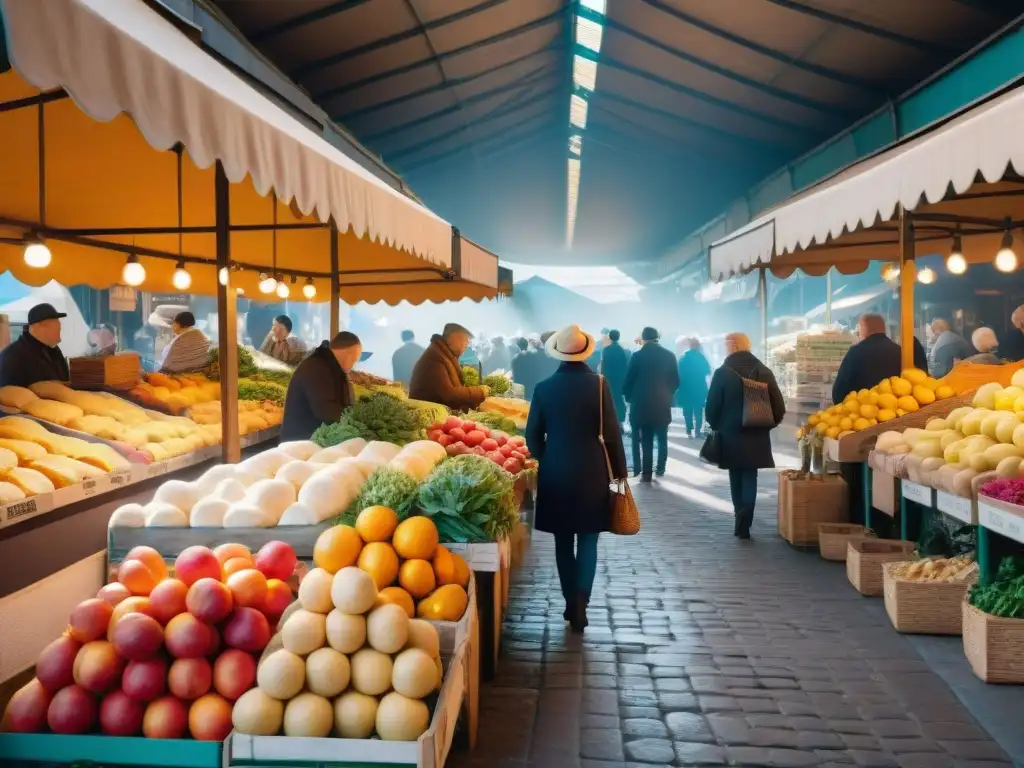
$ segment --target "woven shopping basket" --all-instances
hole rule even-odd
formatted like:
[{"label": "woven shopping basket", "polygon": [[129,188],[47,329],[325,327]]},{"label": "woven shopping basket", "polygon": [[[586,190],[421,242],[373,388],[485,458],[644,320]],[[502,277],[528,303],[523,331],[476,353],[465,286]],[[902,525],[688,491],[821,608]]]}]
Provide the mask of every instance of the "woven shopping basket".
[{"label": "woven shopping basket", "polygon": [[987,683],[1012,684],[1024,684],[1024,619],[1014,619],[998,617],[987,614],[972,606],[966,600],[962,603],[963,617],[963,644],[965,653],[972,668],[978,678]]},{"label": "woven shopping basket", "polygon": [[894,627],[898,632],[912,634],[961,635],[963,626],[962,604],[970,587],[977,581],[977,570],[973,571],[968,578],[958,581],[925,581],[908,579],[895,576],[892,572],[903,562],[890,562],[882,565],[884,601],[887,613]]},{"label": "woven shopping basket", "polygon": [[823,523],[818,525],[818,539],[821,558],[832,561],[845,562],[849,541],[875,537],[874,532],[862,525],[839,523]]},{"label": "woven shopping basket", "polygon": [[881,596],[883,592],[883,574],[882,567],[884,563],[903,561],[915,548],[915,543],[898,540],[871,539],[849,540],[846,561],[847,576],[850,582],[863,596]]}]

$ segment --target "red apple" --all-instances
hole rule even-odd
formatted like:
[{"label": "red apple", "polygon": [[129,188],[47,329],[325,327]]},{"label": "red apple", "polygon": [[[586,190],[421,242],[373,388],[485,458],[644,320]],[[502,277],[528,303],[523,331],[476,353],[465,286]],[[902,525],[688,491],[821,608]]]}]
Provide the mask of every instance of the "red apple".
[{"label": "red apple", "polygon": [[134,596],[121,601],[118,605],[114,607],[107,632],[107,639],[112,640],[114,630],[122,618],[133,613],[140,613],[154,617],[154,608],[149,597]]},{"label": "red apple", "polygon": [[448,434],[452,441],[457,442],[463,442],[466,437],[466,432],[463,428],[459,427],[448,430]]},{"label": "red apple", "polygon": [[215,692],[201,697],[191,705],[188,716],[189,730],[194,739],[202,741],[224,741],[232,730],[232,704]]},{"label": "red apple", "polygon": [[59,734],[83,734],[92,730],[97,720],[98,705],[96,697],[88,691],[77,685],[72,685],[63,689],[54,695],[47,712],[47,720],[50,730]]},{"label": "red apple", "polygon": [[52,699],[51,695],[38,679],[33,679],[26,684],[13,694],[0,721],[0,732],[27,733],[35,733],[44,731],[47,725],[47,715]]},{"label": "red apple", "polygon": [[84,644],[76,656],[73,668],[73,675],[75,683],[82,688],[93,693],[106,693],[119,685],[125,662],[119,657],[113,644],[105,639]]},{"label": "red apple", "polygon": [[156,585],[149,596],[152,607],[152,614],[162,625],[166,625],[174,616],[186,612],[186,597],[189,588],[182,581],[172,578],[162,580]]},{"label": "red apple", "polygon": [[195,545],[187,548],[180,553],[176,559],[174,566],[175,576],[189,587],[196,582],[203,578],[220,579],[222,574],[222,566],[213,551],[203,546]]},{"label": "red apple", "polygon": [[269,642],[272,634],[270,624],[266,616],[261,612],[255,609],[242,607],[235,610],[223,628],[223,637],[225,644],[232,648],[254,653],[261,652]]},{"label": "red apple", "polygon": [[254,657],[250,654],[237,649],[229,649],[220,655],[213,664],[213,686],[217,693],[230,701],[236,700],[255,684],[256,674],[256,662]]},{"label": "red apple", "polygon": [[478,430],[474,430],[467,433],[464,440],[466,445],[474,448],[481,445],[486,438],[482,432]]},{"label": "red apple", "polygon": [[265,605],[267,596],[267,579],[260,571],[250,568],[232,574],[226,581],[227,587],[231,592],[235,606],[260,608]]},{"label": "red apple", "polygon": [[106,634],[113,614],[114,608],[107,602],[99,598],[92,598],[79,603],[73,610],[69,619],[69,628],[71,637],[81,643],[85,643],[97,640]]},{"label": "red apple", "polygon": [[207,578],[202,578],[193,583],[189,589],[186,598],[186,606],[191,614],[201,621],[211,624],[216,624],[226,618],[231,612],[233,605],[232,593],[228,587],[217,579]]},{"label": "red apple", "polygon": [[36,663],[36,678],[50,693],[55,693],[65,687],[74,683],[74,676],[73,672],[75,660],[82,645],[69,636],[61,636],[46,646],[40,654]]},{"label": "red apple", "polygon": [[163,629],[158,621],[154,618],[141,613],[133,613],[126,616],[118,623],[113,632],[113,645],[118,654],[123,658],[130,661],[147,659],[156,654],[162,648],[164,637]]},{"label": "red apple", "polygon": [[450,416],[445,419],[444,426],[445,430],[450,434],[452,429],[461,429],[463,426],[463,421],[459,418],[455,416]]},{"label": "red apple", "polygon": [[292,590],[286,582],[276,579],[269,579],[267,583],[267,593],[262,611],[271,623],[275,625],[281,616],[293,600]]},{"label": "red apple", "polygon": [[148,704],[143,717],[142,732],[146,738],[180,739],[184,737],[188,730],[188,709],[182,701],[172,696],[164,696]]},{"label": "red apple", "polygon": [[168,669],[167,661],[162,657],[156,657],[151,659],[129,662],[122,675],[122,690],[133,699],[142,702],[149,702],[165,694]]},{"label": "red apple", "polygon": [[189,613],[184,613],[173,618],[165,628],[165,644],[169,653],[176,658],[199,658],[207,655],[211,646],[212,641],[211,634],[215,631],[211,626],[201,621]]},{"label": "red apple", "polygon": [[133,736],[141,732],[144,709],[144,704],[132,698],[119,689],[108,694],[102,700],[99,710],[99,721],[100,729],[104,734],[116,736]]},{"label": "red apple", "polygon": [[198,698],[208,692],[212,684],[212,670],[208,661],[204,658],[191,658],[187,659],[177,659],[171,665],[168,675],[168,689],[171,694],[183,700],[190,701]]},{"label": "red apple", "polygon": [[462,424],[462,429],[468,434],[469,432],[477,430],[479,428],[476,422],[469,421],[464,421]]},{"label": "red apple", "polygon": [[269,579],[276,579],[287,581],[294,573],[297,562],[297,557],[292,547],[284,542],[272,541],[264,545],[256,554],[254,560],[254,566]]},{"label": "red apple", "polygon": [[165,561],[162,555],[155,549],[148,546],[140,545],[131,549],[124,558],[125,562],[135,560],[143,563],[149,570],[158,582],[169,577],[168,569]]},{"label": "red apple", "polygon": [[484,450],[488,452],[497,451],[499,447],[498,443],[495,439],[491,438],[487,438],[482,441],[481,446]]},{"label": "red apple", "polygon": [[125,586],[119,582],[113,582],[102,587],[97,594],[97,598],[103,600],[112,606],[116,606],[117,604],[131,596],[130,590]]}]

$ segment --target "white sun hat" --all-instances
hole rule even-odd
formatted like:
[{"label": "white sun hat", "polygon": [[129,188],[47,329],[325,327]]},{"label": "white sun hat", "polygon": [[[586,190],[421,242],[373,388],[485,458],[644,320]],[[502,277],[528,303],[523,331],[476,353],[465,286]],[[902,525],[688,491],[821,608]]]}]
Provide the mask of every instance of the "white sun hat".
[{"label": "white sun hat", "polygon": [[570,325],[553,334],[546,342],[545,347],[547,355],[554,359],[565,362],[581,362],[587,360],[593,353],[595,349],[594,339],[577,325]]}]

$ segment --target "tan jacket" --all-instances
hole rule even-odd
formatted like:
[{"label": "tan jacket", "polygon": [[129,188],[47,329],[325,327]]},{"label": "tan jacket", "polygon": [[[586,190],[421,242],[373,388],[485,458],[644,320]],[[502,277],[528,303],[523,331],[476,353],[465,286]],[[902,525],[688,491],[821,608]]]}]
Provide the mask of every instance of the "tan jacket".
[{"label": "tan jacket", "polygon": [[477,408],[486,397],[482,388],[466,386],[463,381],[462,372],[459,361],[440,335],[434,335],[413,369],[409,390],[410,398],[442,404],[454,410],[469,410]]}]

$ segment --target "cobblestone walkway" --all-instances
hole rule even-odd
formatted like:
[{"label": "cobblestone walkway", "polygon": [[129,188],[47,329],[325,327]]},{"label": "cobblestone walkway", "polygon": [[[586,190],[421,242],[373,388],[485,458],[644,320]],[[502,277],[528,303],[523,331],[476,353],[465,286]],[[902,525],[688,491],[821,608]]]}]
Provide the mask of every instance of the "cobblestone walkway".
[{"label": "cobblestone walkway", "polygon": [[481,731],[476,751],[452,756],[454,768],[604,768],[715,765],[772,766],[893,766],[929,768],[1011,766],[1009,758],[978,724],[907,639],[895,633],[874,601],[859,597],[847,583],[842,566],[791,550],[775,533],[775,475],[763,477],[752,542],[734,540],[725,476],[694,461],[695,447],[673,432],[669,475],[655,487],[637,486],[644,531],[634,538],[603,536],[588,629],[583,637],[571,635],[563,621],[551,536],[536,533],[524,566],[515,571],[498,675],[481,695]]}]

